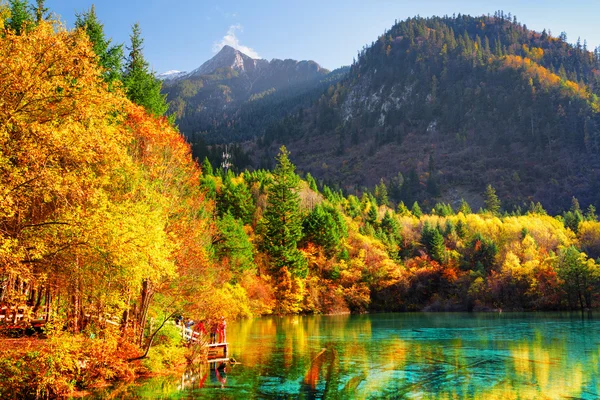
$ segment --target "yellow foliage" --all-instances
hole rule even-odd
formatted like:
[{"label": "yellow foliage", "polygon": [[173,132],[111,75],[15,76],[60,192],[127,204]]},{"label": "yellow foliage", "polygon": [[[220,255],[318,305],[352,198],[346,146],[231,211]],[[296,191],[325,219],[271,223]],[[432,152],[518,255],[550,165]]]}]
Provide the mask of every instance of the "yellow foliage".
[{"label": "yellow foliage", "polygon": [[513,278],[519,279],[525,279],[532,276],[534,271],[538,264],[537,262],[530,261],[522,264],[518,256],[511,252],[509,252],[506,256],[505,260],[502,266],[502,272],[510,274]]},{"label": "yellow foliage", "polygon": [[11,15],[10,10],[7,4],[3,1],[1,1],[0,4],[0,31],[3,31],[5,27],[5,22],[10,16]]},{"label": "yellow foliage", "polygon": [[579,224],[578,233],[579,240],[581,246],[583,250],[592,254],[596,256],[600,254],[600,222],[594,221],[583,221]]},{"label": "yellow foliage", "polygon": [[542,88],[559,88],[564,95],[573,95],[589,101],[593,108],[597,110],[600,106],[596,98],[590,94],[585,86],[581,86],[575,82],[567,80],[561,80],[561,78],[536,62],[539,57],[543,56],[543,50],[534,48],[529,53],[534,59],[527,57],[524,58],[516,55],[508,55],[503,58],[502,61],[504,67],[522,70],[525,75],[529,77],[533,77]]},{"label": "yellow foliage", "polygon": [[[0,234],[0,275],[10,282],[19,281],[27,290],[52,291],[52,299],[70,299],[74,315],[83,314],[119,316],[133,304],[143,281],[149,281],[153,290],[193,271],[205,279],[209,257],[207,248],[210,243],[212,204],[205,200],[199,184],[200,171],[192,159],[189,145],[167,121],[148,116],[142,108],[129,102],[117,88],[109,93],[96,63],[97,59],[86,34],[80,30],[68,31],[50,22],[44,22],[18,36],[8,30],[0,41],[0,90],[3,94],[0,104],[0,220],[5,228]],[[238,288],[229,288],[227,294],[239,300],[244,296]],[[14,290],[3,293],[5,300],[18,299],[21,294]]]},{"label": "yellow foliage", "polygon": [[523,50],[528,58],[529,58],[536,62],[540,62],[543,58],[544,52],[542,48],[534,47],[530,48],[525,44],[522,45]]}]

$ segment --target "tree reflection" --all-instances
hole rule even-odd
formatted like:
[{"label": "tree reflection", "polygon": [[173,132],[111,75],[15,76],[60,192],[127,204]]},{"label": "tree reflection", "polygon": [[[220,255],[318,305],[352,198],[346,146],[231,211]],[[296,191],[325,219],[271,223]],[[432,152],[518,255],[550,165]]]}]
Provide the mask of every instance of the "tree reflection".
[{"label": "tree reflection", "polygon": [[264,398],[408,398],[440,399],[461,398],[473,399],[598,398],[600,391],[600,342],[597,333],[600,329],[600,323],[593,320],[570,319],[560,315],[510,314],[388,314],[364,316],[320,316],[248,320],[231,326],[231,353],[243,364],[227,370],[227,375],[221,374],[219,382],[202,387],[201,370],[194,390],[208,396],[213,390],[224,387],[227,394]]}]

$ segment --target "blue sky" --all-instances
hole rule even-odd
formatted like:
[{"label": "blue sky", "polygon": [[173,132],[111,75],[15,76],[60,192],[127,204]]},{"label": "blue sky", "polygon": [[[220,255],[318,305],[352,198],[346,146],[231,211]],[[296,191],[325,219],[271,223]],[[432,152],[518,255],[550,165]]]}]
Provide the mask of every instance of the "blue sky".
[{"label": "blue sky", "polygon": [[414,15],[426,16],[462,13],[474,15],[491,14],[500,9],[513,14],[530,28],[536,30],[549,29],[555,37],[565,30],[570,42],[587,39],[589,49],[600,45],[600,31],[597,27],[600,14],[600,2],[596,0],[549,1],[531,0],[527,1],[437,0],[426,1],[358,0],[248,0],[213,1],[195,0],[47,0],[45,4],[72,28],[76,12],[84,11],[94,4],[108,36],[118,43],[128,43],[131,25],[136,22],[140,23],[145,41],[145,56],[155,71],[162,72],[173,69],[191,71],[213,56],[221,45],[230,44],[253,56],[267,59],[278,58],[311,59],[330,69],[349,64],[364,45],[368,45],[393,24],[395,19],[401,20]]}]

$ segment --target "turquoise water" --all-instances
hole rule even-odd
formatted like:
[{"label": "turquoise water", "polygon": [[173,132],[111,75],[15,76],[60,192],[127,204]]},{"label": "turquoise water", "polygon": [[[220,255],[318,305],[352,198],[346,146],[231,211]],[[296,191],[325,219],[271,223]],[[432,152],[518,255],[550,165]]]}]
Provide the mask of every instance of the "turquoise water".
[{"label": "turquoise water", "polygon": [[182,377],[153,379],[137,385],[119,389],[113,398],[298,398],[307,399],[380,398],[433,399],[456,398],[497,399],[595,399],[600,397],[600,321],[587,314],[523,314],[459,314],[415,313],[411,314],[390,314],[264,318],[229,324],[227,335],[230,343],[230,353],[240,364],[221,370],[203,367]]}]

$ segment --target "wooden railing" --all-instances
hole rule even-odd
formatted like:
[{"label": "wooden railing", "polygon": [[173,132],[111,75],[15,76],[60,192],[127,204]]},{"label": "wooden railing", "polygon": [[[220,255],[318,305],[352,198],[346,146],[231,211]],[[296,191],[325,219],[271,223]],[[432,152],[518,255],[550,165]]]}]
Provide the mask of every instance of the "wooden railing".
[{"label": "wooden railing", "polygon": [[[12,307],[2,306],[0,309],[0,323],[16,324],[21,322],[25,317],[28,313],[29,307],[25,306]],[[44,314],[39,318],[33,318],[38,320],[43,319],[45,320],[46,314]]]}]

